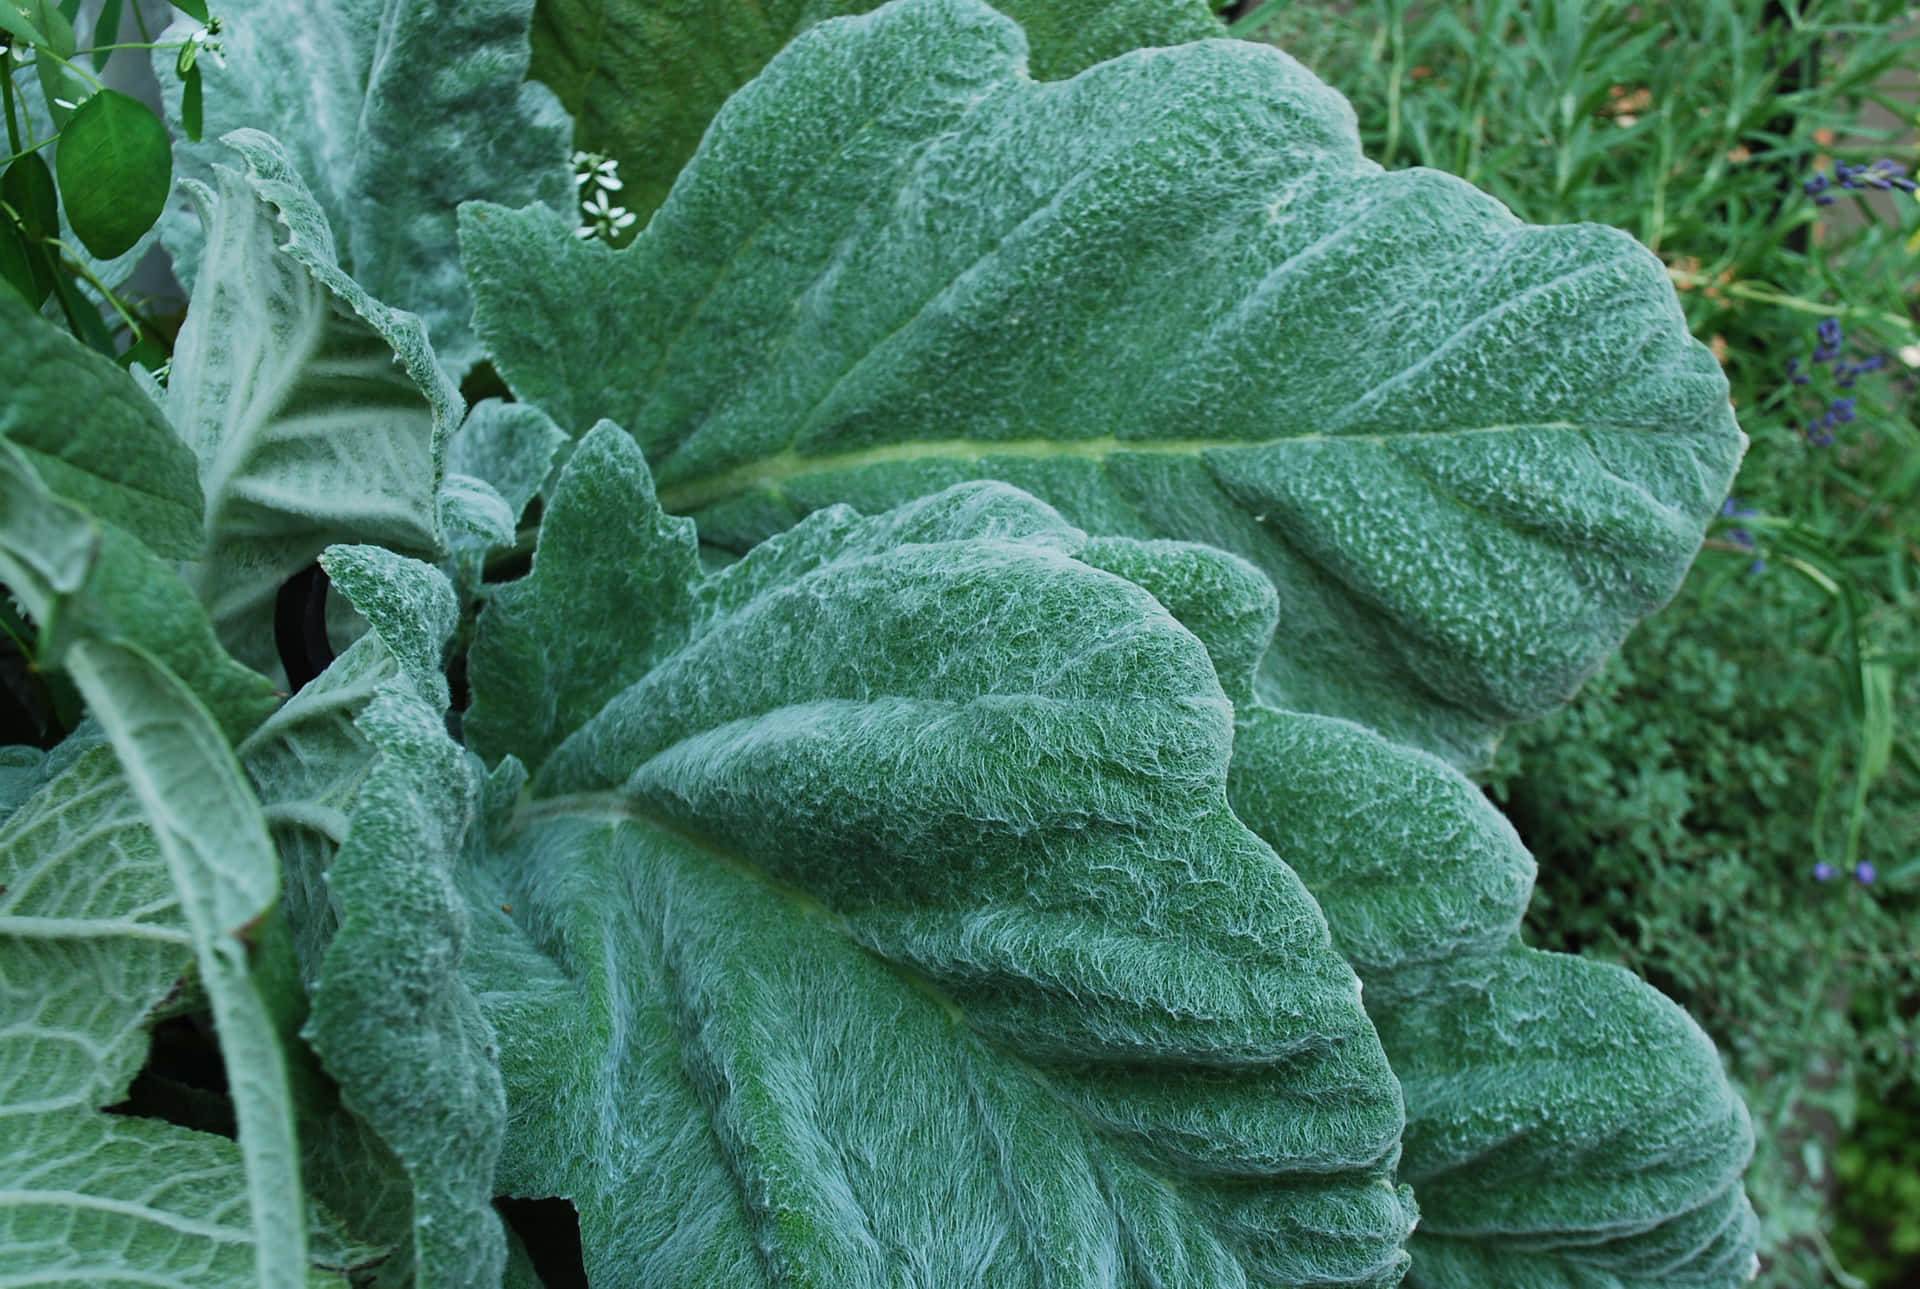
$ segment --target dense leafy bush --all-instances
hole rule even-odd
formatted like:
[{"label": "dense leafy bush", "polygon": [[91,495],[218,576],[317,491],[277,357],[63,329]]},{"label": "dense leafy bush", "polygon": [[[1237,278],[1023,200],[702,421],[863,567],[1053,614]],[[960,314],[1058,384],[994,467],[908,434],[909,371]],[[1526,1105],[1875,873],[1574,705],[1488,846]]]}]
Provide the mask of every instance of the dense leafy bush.
[{"label": "dense leafy bush", "polygon": [[[0,565],[38,669],[70,678],[88,717],[53,749],[9,748],[0,793],[7,1029],[0,1048],[11,1192],[0,1258],[57,1278],[139,1275],[159,1283],[539,1283],[541,1271],[492,1206],[497,1196],[570,1200],[595,1284],[1739,1285],[1752,1273],[1748,1113],[1688,1016],[1626,970],[1521,943],[1535,861],[1464,774],[1508,722],[1551,709],[1682,579],[1743,449],[1716,363],[1692,340],[1658,261],[1612,229],[1530,227],[1459,180],[1364,162],[1346,102],[1276,50],[1220,40],[1134,49],[1216,30],[1200,8],[1025,4],[1036,40],[978,0],[900,0],[856,17],[758,32],[666,17],[593,45],[579,17],[513,2],[306,10],[297,46],[267,0],[241,7],[205,106],[210,141],[177,149],[191,204],[160,225],[192,298],[166,381],[124,373],[6,297]],[[569,150],[634,160],[648,136],[588,83],[677,76],[690,47],[721,67],[714,119],[662,130],[660,205],[642,230],[574,208]],[[177,1014],[217,1033],[224,1087],[143,1068],[154,1023]],[[583,73],[574,121],[525,68]]]}]

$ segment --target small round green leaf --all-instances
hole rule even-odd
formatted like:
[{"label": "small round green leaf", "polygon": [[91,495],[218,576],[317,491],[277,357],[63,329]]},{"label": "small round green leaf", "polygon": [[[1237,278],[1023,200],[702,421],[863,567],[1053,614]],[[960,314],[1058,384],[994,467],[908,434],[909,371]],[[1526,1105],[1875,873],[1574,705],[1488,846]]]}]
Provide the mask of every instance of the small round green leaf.
[{"label": "small round green leaf", "polygon": [[172,175],[170,141],[162,121],[143,103],[117,91],[101,90],[81,105],[61,134],[58,186],[75,233],[94,256],[107,260],[127,252],[159,218],[170,191]]},{"label": "small round green leaf", "polygon": [[203,0],[171,0],[173,6],[204,24],[210,21],[208,8]]}]

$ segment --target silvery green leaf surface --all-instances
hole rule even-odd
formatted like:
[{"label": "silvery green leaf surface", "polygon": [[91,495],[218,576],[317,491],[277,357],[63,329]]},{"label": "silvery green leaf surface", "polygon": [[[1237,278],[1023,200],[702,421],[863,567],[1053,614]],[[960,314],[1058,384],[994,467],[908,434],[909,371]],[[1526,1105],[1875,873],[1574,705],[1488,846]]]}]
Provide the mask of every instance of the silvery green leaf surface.
[{"label": "silvery green leaf surface", "polygon": [[1350,722],[1255,707],[1240,711],[1228,791],[1236,813],[1299,873],[1327,915],[1335,943],[1366,981],[1366,1002],[1404,1091],[1409,1120],[1398,1177],[1412,1184],[1422,1212],[1408,1283],[1420,1289],[1734,1289],[1750,1277],[1756,1236],[1754,1216],[1740,1183],[1754,1140],[1746,1111],[1699,1026],[1644,982],[1614,966],[1520,947],[1519,932],[1535,866],[1511,827],[1471,782],[1433,756],[1398,746]]},{"label": "silvery green leaf surface", "polygon": [[268,679],[237,663],[222,650],[204,611],[168,562],[112,524],[54,496],[12,443],[0,441],[0,579],[39,625],[38,657],[41,665],[58,666],[69,642],[88,637],[127,640],[147,649],[191,689],[229,737],[239,737],[266,717],[279,702]]},{"label": "silvery green leaf surface", "polygon": [[1537,1286],[1622,1289],[1735,1289],[1753,1278],[1758,1224],[1740,1181],[1754,1144],[1747,1109],[1727,1082],[1713,1044],[1684,1012],[1628,972],[1609,964],[1515,946],[1501,954],[1436,970],[1432,992],[1371,1010],[1405,1092],[1409,1119],[1400,1177],[1413,1184],[1422,1206],[1422,1226],[1410,1245],[1414,1289],[1533,1289]]},{"label": "silvery green leaf surface", "polygon": [[221,1052],[239,1132],[238,1151],[244,1170],[244,1221],[252,1239],[256,1289],[295,1289],[307,1281],[307,1203],[302,1190],[286,1064],[269,998],[253,975],[247,936],[270,910],[278,891],[278,867],[259,809],[219,728],[183,683],[139,648],[98,638],[74,642],[65,657],[70,675],[105,732],[165,865],[220,1037]]},{"label": "silvery green leaf surface", "polygon": [[14,292],[0,292],[0,387],[8,391],[0,406],[0,437],[23,455],[53,494],[115,524],[165,558],[190,560],[200,554],[202,500],[193,459],[160,413],[116,364],[36,315]]},{"label": "silvery green leaf surface", "polygon": [[[435,355],[456,381],[480,355],[470,326],[471,300],[455,257],[455,210],[460,202],[478,197],[518,204],[541,201],[571,214],[576,202],[567,157],[571,123],[546,87],[525,82],[531,0],[234,0],[219,8],[221,56],[198,63],[204,80],[204,143],[175,142],[176,172],[211,186],[228,157],[214,141],[233,129],[254,128],[278,138],[338,239],[339,263],[374,296],[420,316],[431,333]],[[180,279],[192,285],[201,270],[202,236],[193,219],[176,214],[162,225]],[[178,121],[180,88],[171,47],[155,49],[156,76],[168,94],[168,118]],[[200,26],[182,19],[161,40],[178,42]]]},{"label": "silvery green leaf surface", "polygon": [[1500,725],[1551,709],[1680,581],[1743,450],[1718,366],[1688,332],[1661,263],[1624,233],[1595,226],[1529,227],[1465,183],[1431,171],[1384,172],[1361,157],[1351,109],[1278,50],[1222,40],[1130,53],[1053,84],[1028,79],[1020,29],[976,0],[901,0],[864,16],[826,21],[796,38],[723,108],[652,223],[625,251],[579,240],[553,211],[469,205],[461,229],[480,333],[511,388],[576,435],[604,416],[628,427],[650,458],[666,508],[698,517],[704,539],[740,548],[835,500],[873,511],[965,478],[996,477],[1036,493],[1093,533],[1203,541],[1247,558],[1274,582],[1286,609],[1258,682],[1267,704],[1348,717],[1462,763],[1479,758]]},{"label": "silvery green leaf surface", "polygon": [[[98,1108],[121,1101],[146,1055],[150,1014],[173,990],[195,957],[194,939],[178,893],[144,811],[111,748],[93,744],[73,757],[56,750],[51,777],[0,828],[0,1147],[0,1279],[22,1284],[140,1284],[181,1289],[249,1289],[256,1284],[259,1230],[250,1217],[248,1181],[240,1149],[231,1141],[158,1121],[100,1114]],[[349,1266],[365,1254],[316,1218],[314,1263],[300,1283],[344,1286],[346,1280],[321,1269]]]},{"label": "silvery green leaf surface", "polygon": [[483,480],[501,496],[516,521],[547,481],[568,438],[547,415],[532,405],[487,398],[474,406],[449,441],[446,456],[446,471]]},{"label": "silvery green leaf surface", "polygon": [[[532,799],[514,804],[515,772],[489,791],[494,822],[464,878],[475,910],[467,973],[499,1038],[511,1118],[499,1185],[516,1196],[565,1195],[579,1209],[589,1275],[603,1285],[938,1284],[1394,1285],[1413,1211],[1392,1186],[1400,1100],[1322,919],[1293,874],[1226,809],[1232,710],[1205,647],[1138,585],[1073,557],[1089,539],[1040,502],[999,484],[960,487],[871,518],[827,508],[715,574],[702,573],[691,525],[664,517],[632,439],[604,424],[582,439],[554,490],[530,573],[482,612],[472,656],[470,722],[486,727],[490,758],[530,748]],[[618,652],[567,651],[583,623],[619,628]],[[522,704],[514,696],[558,687],[557,669],[578,665],[561,704]]]},{"label": "silvery green leaf surface", "polygon": [[341,911],[339,926],[320,965],[306,1035],[340,1086],[342,1099],[398,1157],[411,1183],[411,1256],[415,1285],[460,1288],[499,1283],[507,1255],[502,1226],[490,1203],[506,1115],[492,1032],[459,971],[467,934],[467,907],[452,878],[479,791],[462,749],[447,736],[440,709],[422,700],[402,678],[384,685],[356,722],[377,753],[358,794],[345,840],[327,871],[327,883]]},{"label": "silvery green leaf surface", "polygon": [[374,547],[336,547],[322,557],[336,597],[347,602],[369,623],[368,630],[249,736],[237,750],[263,808],[286,876],[285,899],[297,962],[309,989],[318,981],[322,956],[338,929],[338,908],[326,874],[348,833],[355,804],[377,754],[356,722],[382,688],[400,680],[418,698],[441,711],[448,698],[439,655],[457,618],[457,606],[444,576],[429,566]]},{"label": "silvery green leaf surface", "polygon": [[321,556],[333,589],[368,623],[367,631],[242,745],[241,756],[264,806],[284,866],[295,956],[313,1003],[306,1033],[352,1116],[327,1122],[306,1143],[311,1181],[358,1230],[407,1246],[397,1265],[422,1286],[497,1284],[505,1254],[502,1231],[489,1203],[504,1113],[490,1034],[458,972],[465,934],[466,906],[452,885],[452,873],[479,791],[465,753],[447,736],[441,716],[448,698],[441,656],[458,614],[451,589],[437,569],[374,546],[341,546]]},{"label": "silvery green leaf surface", "polygon": [[331,543],[369,541],[424,555],[438,548],[436,497],[444,440],[460,417],[460,395],[437,366],[420,319],[380,303],[340,270],[326,219],[275,141],[256,132],[238,130],[224,141],[246,169],[216,168],[217,193],[198,190],[208,212],[207,249],[175,352],[167,414],[197,456],[206,504],[207,555],[191,576],[229,648],[254,667],[273,668],[271,605],[280,585]]},{"label": "silvery green leaf surface", "polygon": [[[614,199],[644,220],[658,208],[723,103],[799,33],[828,18],[867,12],[876,0],[772,0],[745,11],[686,0],[541,0],[533,12],[531,76],[554,89],[575,120],[575,146],[614,159],[622,185]],[[1169,45],[1223,34],[1203,0],[1004,0],[997,7],[1025,26],[1032,42],[1031,72],[1044,80],[1065,77],[1104,59],[1148,45]]]}]

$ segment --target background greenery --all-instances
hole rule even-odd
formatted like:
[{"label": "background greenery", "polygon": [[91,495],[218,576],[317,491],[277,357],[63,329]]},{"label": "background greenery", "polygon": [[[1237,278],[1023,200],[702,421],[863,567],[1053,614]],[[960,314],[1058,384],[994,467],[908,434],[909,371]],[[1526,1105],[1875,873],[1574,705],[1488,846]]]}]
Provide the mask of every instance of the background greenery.
[{"label": "background greenery", "polygon": [[1749,1184],[1764,1221],[1764,1287],[1920,1286],[1920,1086],[1915,1080],[1920,988],[1914,931],[1920,875],[1920,758],[1913,729],[1920,647],[1920,435],[1915,426],[1920,208],[1886,169],[1842,186],[1837,165],[1915,164],[1911,70],[1920,66],[1920,21],[1901,3],[1736,0],[1669,7],[1594,0],[1449,5],[1276,3],[1230,8],[1238,33],[1280,44],[1352,99],[1371,155],[1387,166],[1433,165],[1492,191],[1529,222],[1600,221],[1630,229],[1667,262],[1696,334],[1722,358],[1751,448],[1727,515],[1673,606],[1644,625],[1562,713],[1511,734],[1485,781],[1541,860],[1530,928],[1535,943],[1620,961],[1684,1003],[1718,1040],[1754,1111],[1760,1142]]}]

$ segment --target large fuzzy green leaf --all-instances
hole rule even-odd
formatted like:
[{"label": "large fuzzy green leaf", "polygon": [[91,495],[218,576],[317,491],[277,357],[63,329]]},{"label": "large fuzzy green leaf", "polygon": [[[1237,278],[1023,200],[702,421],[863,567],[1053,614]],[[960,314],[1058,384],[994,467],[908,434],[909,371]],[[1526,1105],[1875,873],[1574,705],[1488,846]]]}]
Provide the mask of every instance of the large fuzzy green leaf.
[{"label": "large fuzzy green leaf", "polygon": [[1259,685],[1271,704],[1350,717],[1461,762],[1480,756],[1497,726],[1553,707],[1682,577],[1742,450],[1721,373],[1688,332],[1660,263],[1623,233],[1594,226],[1531,228],[1461,181],[1429,171],[1384,172],[1361,157],[1350,108],[1279,51],[1225,40],[1131,53],[1054,84],[1027,79],[1020,30],[977,0],[900,0],[872,13],[810,28],[727,103],[646,232],[624,251],[580,242],[552,211],[467,207],[461,232],[482,334],[511,387],[576,434],[604,415],[628,427],[654,462],[663,503],[700,519],[703,538],[738,548],[833,500],[875,510],[965,478],[998,477],[1035,492],[1091,532],[1200,540],[1247,557],[1276,584],[1286,609]]},{"label": "large fuzzy green leaf", "polygon": [[[575,120],[575,145],[619,161],[619,202],[645,219],[660,205],[722,104],[795,36],[825,19],[870,11],[877,0],[771,0],[749,10],[690,0],[541,0],[533,15],[531,76],[553,88]],[[1044,79],[1064,78],[1107,58],[1144,46],[1169,45],[1223,34],[1202,0],[1002,0],[998,7],[1026,27],[1032,44],[1031,74]]]},{"label": "large fuzzy green leaf", "polygon": [[438,547],[436,496],[444,439],[459,421],[460,395],[437,366],[420,320],[377,301],[338,267],[328,223],[275,141],[257,132],[239,131],[225,140],[246,169],[216,168],[217,194],[197,190],[208,209],[207,249],[175,354],[166,410],[199,461],[206,506],[207,554],[192,577],[230,649],[263,670],[273,665],[272,600],[283,582],[334,542],[369,541],[424,554]]},{"label": "large fuzzy green leaf", "polygon": [[[431,332],[436,356],[457,379],[479,355],[470,324],[471,300],[454,256],[456,205],[484,197],[519,204],[535,200],[571,212],[575,194],[567,161],[568,119],[545,87],[524,82],[531,0],[235,0],[220,7],[222,57],[197,64],[204,81],[204,143],[175,142],[177,173],[210,185],[228,156],[214,141],[232,129],[255,128],[278,138],[338,239],[340,264],[374,296],[419,315]],[[181,280],[191,283],[198,277],[202,237],[192,220],[174,217],[162,225]],[[156,76],[170,94],[168,118],[178,120],[179,91],[172,47],[156,49]],[[181,20],[166,38],[182,39],[198,26]]]},{"label": "large fuzzy green leaf", "polygon": [[123,370],[38,316],[12,292],[0,292],[0,390],[0,438],[23,454],[54,494],[112,522],[163,557],[190,560],[200,554],[202,500],[193,458],[158,410]]},{"label": "large fuzzy green leaf", "polygon": [[[529,749],[534,799],[496,820],[468,880],[477,909],[470,973],[501,1042],[512,1116],[500,1184],[514,1195],[566,1195],[579,1209],[589,1275],[603,1285],[938,1284],[1392,1285],[1412,1212],[1389,1184],[1400,1117],[1398,1093],[1360,1011],[1356,983],[1299,883],[1225,808],[1231,710],[1203,645],[1136,584],[1072,557],[1088,539],[1034,499],[998,485],[965,486],[864,521],[841,507],[821,512],[715,575],[701,575],[691,525],[661,515],[641,456],[622,430],[603,424],[583,440],[557,484],[530,575],[484,610],[471,658],[472,713],[493,755]],[[618,624],[618,650],[557,647]],[[523,704],[566,668],[565,702]],[[1169,560],[1225,559],[1188,548]]]},{"label": "large fuzzy green leaf", "polygon": [[193,691],[229,737],[239,737],[266,717],[279,702],[268,679],[233,661],[221,648],[205,612],[168,563],[118,528],[54,496],[12,444],[0,440],[0,579],[38,625],[37,660],[42,666],[59,666],[65,647],[75,639],[96,637],[129,641],[149,651]]},{"label": "large fuzzy green leaf", "polygon": [[1430,755],[1399,747],[1352,723],[1255,707],[1240,713],[1229,791],[1236,813],[1298,871],[1327,914],[1335,942],[1365,980],[1367,1006],[1403,1086],[1409,1119],[1399,1177],[1413,1184],[1423,1212],[1408,1283],[1422,1289],[1728,1289],[1746,1283],[1753,1264],[1756,1223],[1739,1180],[1753,1147],[1747,1112],[1729,1084],[1711,1043],[1684,1012],[1617,967],[1520,947],[1517,933],[1532,885],[1533,862],[1508,824],[1469,781]]}]

